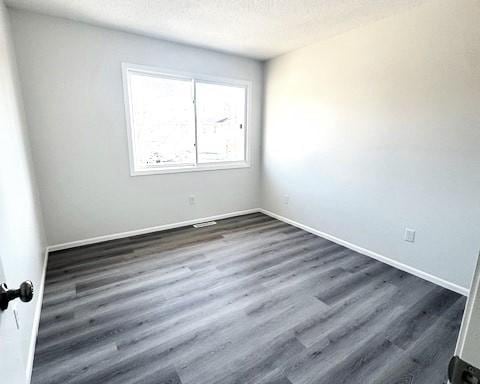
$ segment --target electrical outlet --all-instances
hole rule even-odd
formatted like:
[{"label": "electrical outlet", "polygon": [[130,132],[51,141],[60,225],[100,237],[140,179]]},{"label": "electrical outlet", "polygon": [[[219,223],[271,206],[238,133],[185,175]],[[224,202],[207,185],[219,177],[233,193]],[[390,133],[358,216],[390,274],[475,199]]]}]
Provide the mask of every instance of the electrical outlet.
[{"label": "electrical outlet", "polygon": [[285,205],[288,205],[289,203],[289,195],[284,195],[284,196],[283,200]]},{"label": "electrical outlet", "polygon": [[408,242],[415,242],[415,238],[416,232],[414,229],[406,228],[405,231],[404,236],[404,240]]},{"label": "electrical outlet", "polygon": [[190,205],[195,205],[195,197],[194,195],[190,195],[188,199]]}]

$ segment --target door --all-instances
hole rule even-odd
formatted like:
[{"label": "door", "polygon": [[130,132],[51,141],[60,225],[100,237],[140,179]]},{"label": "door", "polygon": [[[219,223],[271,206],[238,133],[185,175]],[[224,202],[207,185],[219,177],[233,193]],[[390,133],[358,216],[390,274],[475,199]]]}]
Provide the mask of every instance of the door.
[{"label": "door", "polygon": [[451,368],[456,379],[452,379],[454,384],[472,383],[480,383],[480,255],[475,273],[464,315],[456,350],[456,355],[461,359],[457,361],[455,367],[452,362]]},{"label": "door", "polygon": [[[0,383],[23,384],[27,382],[27,378],[25,374],[26,370],[26,362],[22,360],[20,335],[17,329],[14,311],[16,303],[12,301],[6,311],[0,311]],[[5,273],[4,267],[4,263],[6,256],[3,252],[5,250],[0,247],[0,283],[6,282],[8,286],[8,279]]]}]

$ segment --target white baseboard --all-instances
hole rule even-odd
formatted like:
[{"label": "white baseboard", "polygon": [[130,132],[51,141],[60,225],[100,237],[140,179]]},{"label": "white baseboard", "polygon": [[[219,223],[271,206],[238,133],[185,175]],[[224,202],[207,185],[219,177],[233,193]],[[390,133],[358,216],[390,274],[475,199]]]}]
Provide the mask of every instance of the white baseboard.
[{"label": "white baseboard", "polygon": [[55,245],[47,247],[48,252],[50,252],[92,244],[144,234],[187,226],[207,221],[216,220],[260,212],[289,224],[326,239],[353,250],[361,254],[368,256],[433,283],[466,296],[469,294],[469,289],[450,282],[443,279],[397,261],[367,249],[351,243],[324,232],[315,229],[262,208],[255,208],[246,210],[238,211],[206,217],[163,225],[102,236]]},{"label": "white baseboard", "polygon": [[30,384],[32,375],[36,343],[39,328],[43,298],[45,283],[46,273],[48,261],[48,251],[49,253],[48,247],[45,249],[44,262],[38,288],[34,287],[36,289],[34,294],[38,297],[36,304],[33,322],[33,327],[32,331],[30,344],[26,371],[27,379],[26,383]]},{"label": "white baseboard", "polygon": [[124,232],[96,237],[48,246],[47,248],[49,252],[78,247],[91,244],[134,236],[144,234],[172,229],[197,224],[203,222],[215,220],[219,220],[232,217],[256,213],[262,211],[258,208],[238,211],[190,220],[168,224]]},{"label": "white baseboard", "polygon": [[401,270],[453,291],[465,296],[469,296],[469,289],[450,282],[443,279],[407,265],[372,251],[346,241],[324,232],[315,229],[264,209],[260,209],[260,212],[279,220],[331,241],[362,254],[370,257]]}]

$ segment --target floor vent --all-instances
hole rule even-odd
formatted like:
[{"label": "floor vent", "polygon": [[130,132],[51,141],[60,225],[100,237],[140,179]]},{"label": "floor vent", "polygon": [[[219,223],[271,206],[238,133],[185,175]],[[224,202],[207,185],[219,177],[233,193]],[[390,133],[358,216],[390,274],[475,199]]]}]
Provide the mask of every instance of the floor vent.
[{"label": "floor vent", "polygon": [[207,221],[209,222],[197,223],[199,224],[194,224],[193,227],[198,228],[200,228],[214,225],[218,224],[214,221]]}]

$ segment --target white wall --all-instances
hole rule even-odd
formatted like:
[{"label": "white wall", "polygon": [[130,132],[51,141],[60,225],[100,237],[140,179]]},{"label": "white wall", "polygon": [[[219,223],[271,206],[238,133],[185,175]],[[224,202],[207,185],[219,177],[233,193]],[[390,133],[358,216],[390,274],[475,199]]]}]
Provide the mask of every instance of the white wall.
[{"label": "white wall", "polygon": [[[279,57],[269,62],[266,69],[263,195],[264,208],[462,287],[469,287],[480,242],[480,2],[473,0],[434,0],[404,13]],[[405,226],[417,229],[417,241],[413,244],[402,241]],[[283,196],[288,194],[291,202],[286,206]]]},{"label": "white wall", "polygon": [[25,280],[29,279],[33,281],[36,291],[33,301],[27,304],[17,302],[20,322],[20,331],[16,330],[12,309],[14,302],[10,305],[8,310],[0,314],[0,382],[16,384],[25,383],[29,374],[30,352],[36,331],[34,319],[39,298],[39,290],[44,260],[46,242],[44,237],[31,162],[22,104],[19,89],[15,59],[11,42],[8,14],[1,0],[0,1],[0,275],[4,274],[9,288],[16,288]]},{"label": "white wall", "polygon": [[[167,42],[51,17],[16,11],[11,11],[14,38],[25,101],[49,244],[56,244],[241,210],[256,208],[259,204],[259,147],[263,74],[261,63],[253,60]],[[126,126],[121,71],[121,62],[127,62],[253,81],[253,107],[251,111],[252,168],[243,169],[131,177],[129,171]],[[190,206],[187,197],[192,194],[196,196],[196,206]]]}]

